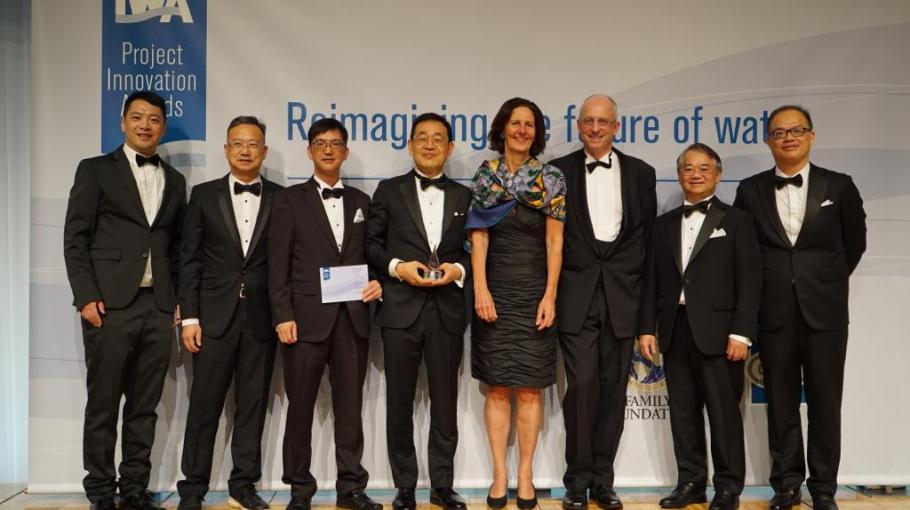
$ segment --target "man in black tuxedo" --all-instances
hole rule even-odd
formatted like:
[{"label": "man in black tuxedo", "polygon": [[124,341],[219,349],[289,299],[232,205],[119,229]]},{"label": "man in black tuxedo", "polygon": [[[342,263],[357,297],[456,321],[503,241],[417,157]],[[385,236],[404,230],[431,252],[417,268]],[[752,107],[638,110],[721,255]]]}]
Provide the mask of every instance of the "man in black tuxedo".
[{"label": "man in black tuxedo", "polygon": [[[156,508],[147,487],[151,470],[150,459],[157,418],[155,409],[159,401],[174,339],[175,287],[178,265],[178,255],[186,192],[185,178],[155,153],[166,131],[166,104],[156,93],[141,91],[131,95],[125,100],[121,125],[126,142],[111,153],[80,161],[70,193],[64,228],[64,256],[75,305],[81,314],[87,372],[87,398],[83,436],[84,488],[93,510],[113,510],[113,496],[119,485],[122,506],[130,510],[150,510]],[[123,396],[122,457],[117,481],[114,462],[118,416]]]},{"label": "man in black tuxedo", "polygon": [[324,268],[366,264],[365,247],[366,223],[370,199],[364,192],[340,182],[340,167],[348,155],[346,128],[338,120],[327,118],[313,123],[308,131],[308,157],[314,162],[314,177],[307,182],[292,186],[276,194],[269,231],[268,248],[268,281],[273,320],[280,340],[288,405],[283,454],[284,470],[283,481],[291,486],[290,510],[309,510],[317,485],[311,471],[311,432],[316,399],[323,372],[328,365],[332,393],[337,471],[337,507],[356,510],[381,510],[381,506],[365,494],[368,474],[361,464],[363,437],[361,417],[362,389],[367,369],[370,327],[369,302],[381,298],[382,290],[378,281],[372,280],[363,288],[361,301],[323,303],[320,285]]},{"label": "man in black tuxedo", "polygon": [[[800,106],[784,105],[769,114],[767,139],[776,167],[741,181],[734,205],[753,214],[762,250],[763,282],[758,341],[768,405],[769,443],[772,461],[770,483],[775,492],[770,509],[779,510],[800,504],[800,489],[808,462],[810,476],[807,482],[816,509],[836,509],[835,495],[840,457],[841,423],[840,413],[847,342],[849,278],[866,248],[865,214],[859,193],[850,176],[810,164],[810,152],[815,136],[809,112]],[[808,449],[805,461],[799,407],[803,383],[808,407]]]},{"label": "man in black tuxedo", "polygon": [[232,440],[232,459],[234,466],[229,479],[230,506],[250,510],[263,510],[270,506],[257,495],[254,484],[261,478],[261,442],[277,340],[271,321],[267,280],[267,226],[274,194],[282,187],[261,177],[260,171],[268,149],[265,143],[265,126],[256,117],[240,116],[229,122],[224,150],[231,172],[224,177],[197,185],[192,190],[184,224],[180,270],[180,301],[182,313],[182,344],[193,356],[193,379],[183,447],[182,470],[185,478],[177,483],[181,510],[198,510],[209,487],[215,438],[227,391],[233,379],[235,407]]},{"label": "man in black tuxedo", "polygon": [[744,381],[744,363],[751,340],[756,332],[761,280],[760,273],[760,249],[751,216],[720,201],[714,194],[721,179],[722,163],[716,152],[704,144],[696,143],[686,148],[677,160],[677,175],[685,196],[684,205],[658,217],[655,223],[646,265],[640,323],[640,347],[644,357],[653,362],[659,346],[664,356],[674,449],[678,471],[678,485],[671,494],[659,501],[662,508],[679,508],[706,501],[707,463],[703,411],[706,407],[710,425],[715,495],[709,508],[713,510],[735,510],[744,484],[745,460],[742,418],[739,407]]},{"label": "man in black tuxedo", "polygon": [[655,171],[650,165],[613,148],[613,137],[619,127],[617,107],[612,99],[604,95],[593,95],[583,102],[577,123],[584,148],[550,162],[565,173],[568,192],[564,247],[557,306],[557,318],[568,386],[563,404],[566,432],[566,461],[564,509],[573,510],[587,509],[589,488],[596,503],[603,509],[621,509],[622,503],[613,489],[615,458],[623,428],[626,393],[640,304],[641,277],[650,230],[656,214]]},{"label": "man in black tuxedo", "polygon": [[[384,298],[378,321],[382,327],[387,391],[387,441],[394,482],[399,491],[393,503],[394,510],[413,510],[417,507],[414,492],[418,476],[412,415],[419,366],[422,358],[426,362],[431,405],[431,418],[428,449],[431,488],[430,502],[450,510],[466,509],[464,500],[452,489],[454,474],[453,462],[458,440],[457,413],[458,371],[463,351],[463,337],[466,325],[466,309],[463,288],[471,258],[464,250],[464,223],[471,199],[470,189],[445,176],[443,168],[454,147],[450,125],[444,117],[434,113],[424,113],[412,123],[408,151],[414,159],[415,169],[403,175],[380,182],[372,200],[367,225],[367,256],[370,263],[384,275]],[[431,254],[435,254],[439,272],[438,279],[428,279]]]}]

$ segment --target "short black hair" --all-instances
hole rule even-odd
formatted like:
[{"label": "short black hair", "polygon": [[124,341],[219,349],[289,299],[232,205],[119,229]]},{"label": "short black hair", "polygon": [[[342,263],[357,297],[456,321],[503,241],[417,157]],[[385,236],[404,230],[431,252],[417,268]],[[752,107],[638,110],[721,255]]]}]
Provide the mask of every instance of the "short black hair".
[{"label": "short black hair", "polygon": [[323,118],[312,123],[307,132],[307,138],[311,144],[312,140],[320,135],[330,131],[336,130],[340,132],[342,136],[342,141],[347,145],[348,137],[348,131],[342,123],[336,119],[332,118]]},{"label": "short black hair", "polygon": [[783,105],[776,108],[769,114],[767,124],[767,131],[766,135],[770,138],[771,130],[771,125],[774,118],[779,114],[786,111],[796,111],[802,114],[806,118],[809,130],[813,130],[813,124],[811,116],[807,108],[800,105],[788,104],[787,105]]},{"label": "short black hair", "polygon": [[166,123],[166,104],[164,99],[159,95],[150,91],[136,91],[128,96],[124,103],[122,113],[122,117],[126,117],[130,106],[135,100],[142,100],[160,109],[164,120]]},{"label": "short black hair", "polygon": [[682,169],[684,157],[690,151],[700,152],[712,159],[718,172],[722,174],[723,168],[721,159],[716,151],[706,144],[698,142],[700,143],[694,143],[685,148],[680,154],[677,159],[677,172]]},{"label": "short black hair", "polygon": [[490,148],[503,155],[505,149],[504,136],[504,131],[513,111],[517,108],[521,107],[525,107],[531,110],[534,116],[535,128],[534,140],[530,149],[530,155],[534,157],[543,152],[545,148],[546,140],[545,119],[540,109],[534,102],[524,98],[519,97],[515,97],[508,100],[502,105],[492,121],[489,136]]},{"label": "short black hair", "polygon": [[238,116],[231,120],[228,126],[227,131],[228,132],[235,127],[241,125],[252,125],[258,127],[262,133],[264,139],[265,139],[266,129],[266,125],[255,116]]},{"label": "short black hair", "polygon": [[418,116],[413,120],[410,132],[410,139],[413,140],[417,126],[423,122],[434,121],[443,124],[446,129],[448,140],[450,142],[452,141],[453,135],[451,126],[448,120],[443,116],[434,112],[426,112]]}]

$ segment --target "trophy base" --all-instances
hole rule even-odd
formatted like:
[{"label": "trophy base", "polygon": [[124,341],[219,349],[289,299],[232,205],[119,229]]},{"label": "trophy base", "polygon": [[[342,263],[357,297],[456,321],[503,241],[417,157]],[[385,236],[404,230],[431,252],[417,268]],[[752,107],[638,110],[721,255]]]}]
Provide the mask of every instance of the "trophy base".
[{"label": "trophy base", "polygon": [[428,270],[424,272],[424,278],[428,280],[440,280],[443,276],[443,271],[439,270]]}]

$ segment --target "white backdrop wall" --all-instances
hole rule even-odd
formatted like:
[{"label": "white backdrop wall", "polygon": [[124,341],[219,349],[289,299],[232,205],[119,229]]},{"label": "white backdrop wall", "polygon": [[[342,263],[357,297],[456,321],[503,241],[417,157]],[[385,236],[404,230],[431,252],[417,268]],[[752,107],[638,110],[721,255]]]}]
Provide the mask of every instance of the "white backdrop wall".
[{"label": "white backdrop wall", "polygon": [[[468,180],[481,160],[491,155],[483,142],[486,124],[504,100],[517,94],[534,99],[551,119],[545,160],[578,148],[571,114],[590,92],[609,92],[618,100],[625,127],[620,147],[656,166],[663,210],[680,203],[673,161],[682,147],[696,138],[717,148],[725,162],[721,198],[732,200],[737,180],[773,165],[760,136],[762,114],[785,102],[808,105],[816,123],[815,163],[852,174],[865,198],[870,247],[852,280],[851,327],[844,402],[842,483],[910,483],[910,450],[903,432],[910,418],[906,398],[906,311],[910,306],[910,153],[906,145],[910,98],[910,4],[901,1],[705,2],[460,2],[278,1],[257,3],[223,0],[187,2],[196,23],[203,23],[205,65],[188,70],[202,74],[203,100],[183,105],[187,122],[202,114],[205,132],[167,143],[162,150],[194,185],[227,172],[221,146],[227,121],[239,114],[258,114],[268,125],[267,177],[290,185],[311,175],[302,133],[316,112],[341,115],[352,131],[351,156],[343,169],[348,183],[371,193],[380,179],[408,171],[411,162],[399,143],[408,115],[429,110],[461,115],[449,175]],[[85,401],[83,347],[62,260],[62,225],[67,195],[78,159],[101,152],[101,131],[117,118],[102,118],[102,91],[106,86],[102,22],[119,5],[132,14],[169,1],[35,1],[32,8],[31,339],[30,351],[29,488],[34,491],[69,491],[81,488],[81,420]],[[630,389],[625,433],[617,462],[617,486],[670,485],[676,481],[663,382],[651,368],[638,364]],[[153,488],[169,490],[177,479],[192,362],[174,343],[174,362],[167,378],[153,454]],[[483,426],[481,387],[470,377],[469,346],[466,342],[459,401],[461,436],[456,461],[456,486],[481,488],[489,483],[490,469]],[[392,485],[386,456],[384,378],[380,339],[373,338],[363,411],[366,437],[365,462],[374,487]],[[535,468],[537,487],[562,486],[564,435],[560,401],[566,386],[561,381],[545,392],[545,418]],[[749,484],[765,484],[769,468],[765,414],[758,389],[744,396]],[[285,397],[277,369],[264,440],[264,486],[280,489]],[[314,426],[314,473],[323,487],[332,487],[334,478],[330,397],[324,380]],[[421,386],[416,415],[421,470],[424,474],[428,395]],[[219,486],[223,487],[231,462],[219,446],[215,460]],[[161,16],[134,25],[136,30],[168,30]],[[229,443],[230,422],[226,420],[218,445]],[[179,129],[181,119],[171,118],[170,130]]]}]

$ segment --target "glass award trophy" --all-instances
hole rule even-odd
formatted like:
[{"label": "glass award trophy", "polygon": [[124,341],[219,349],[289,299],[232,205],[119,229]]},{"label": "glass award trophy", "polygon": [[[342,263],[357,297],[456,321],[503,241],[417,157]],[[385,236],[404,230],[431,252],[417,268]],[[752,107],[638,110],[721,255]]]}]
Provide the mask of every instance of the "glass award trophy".
[{"label": "glass award trophy", "polygon": [[426,265],[428,269],[424,273],[424,278],[428,280],[438,280],[442,278],[443,272],[440,268],[440,262],[437,253],[436,248],[434,247],[427,261]]}]

